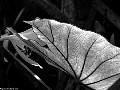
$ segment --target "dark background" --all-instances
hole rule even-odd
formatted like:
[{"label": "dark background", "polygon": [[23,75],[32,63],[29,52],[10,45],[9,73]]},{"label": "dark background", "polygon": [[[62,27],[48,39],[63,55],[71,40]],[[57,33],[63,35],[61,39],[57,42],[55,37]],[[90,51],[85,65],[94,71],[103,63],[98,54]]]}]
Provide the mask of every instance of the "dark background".
[{"label": "dark background", "polygon": [[[22,22],[25,20],[29,20],[27,21],[33,20],[37,17],[42,18],[54,19],[61,22],[70,23],[82,29],[90,30],[99,33],[105,37],[108,41],[115,45],[119,47],[120,47],[120,38],[119,33],[120,35],[120,30],[111,23],[107,18],[106,14],[102,15],[95,9],[92,6],[93,0],[0,0],[0,34],[4,34],[5,32],[6,27],[13,27],[17,32],[21,32],[26,30],[32,27]],[[16,62],[12,56],[2,48],[2,42],[0,42],[1,46],[0,47],[0,87],[7,87],[18,88],[18,90],[30,90],[28,89],[35,90],[46,90],[46,88],[41,84],[35,80],[33,76],[30,75],[28,71],[23,68],[18,62]],[[42,70],[37,67],[30,66],[30,65],[23,61],[25,64],[39,76],[40,76],[45,83],[53,89],[56,90],[78,90],[76,89],[72,89],[74,85],[72,77],[65,73],[57,69],[50,66],[46,63],[42,57],[38,56],[38,57],[33,55],[32,57],[37,60],[42,65],[44,69]],[[111,10],[119,16],[120,16],[120,7],[119,0],[102,0]],[[119,84],[119,80],[109,89],[111,90],[120,90]],[[16,52],[10,42],[9,44],[9,48],[12,52]],[[5,56],[8,60],[10,62],[4,62],[3,57]],[[92,89],[85,87],[87,88],[82,89],[82,85],[80,90],[90,90]],[[114,34],[114,38],[113,38],[111,42],[111,35]],[[97,31],[98,27],[103,28],[98,31]],[[89,12],[93,9],[93,13],[92,14]],[[89,20],[89,16],[90,18],[94,18],[90,21]]]}]

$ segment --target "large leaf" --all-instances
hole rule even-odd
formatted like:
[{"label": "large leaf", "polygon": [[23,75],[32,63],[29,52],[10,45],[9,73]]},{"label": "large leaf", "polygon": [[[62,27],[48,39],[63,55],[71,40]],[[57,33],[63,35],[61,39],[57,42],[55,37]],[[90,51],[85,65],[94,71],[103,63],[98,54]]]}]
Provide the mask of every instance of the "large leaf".
[{"label": "large leaf", "polygon": [[[14,45],[17,45],[15,47],[20,45],[21,46],[26,44],[27,45],[32,49],[30,50],[34,50],[39,53],[43,53],[43,55],[48,58],[46,59],[45,57],[46,62],[48,62],[48,64],[52,65],[70,74],[84,84],[94,89],[101,90],[106,90],[118,80],[120,76],[119,77],[120,72],[119,68],[120,64],[120,57],[119,52],[120,54],[120,48],[114,46],[108,42],[105,38],[100,35],[90,31],[85,31],[80,29],[75,26],[69,24],[63,23],[58,22],[54,20],[36,18],[35,20],[31,21],[26,21],[26,23],[31,24],[33,28],[24,32],[18,33],[22,36],[15,34],[11,36],[2,37],[1,40],[8,39],[12,41]],[[26,41],[23,37],[27,38]]]}]

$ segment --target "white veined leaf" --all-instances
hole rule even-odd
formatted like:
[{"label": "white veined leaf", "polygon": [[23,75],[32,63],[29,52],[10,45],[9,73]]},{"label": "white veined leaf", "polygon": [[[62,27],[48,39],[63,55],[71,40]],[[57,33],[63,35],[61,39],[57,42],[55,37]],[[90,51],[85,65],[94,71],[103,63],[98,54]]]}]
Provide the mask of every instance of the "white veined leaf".
[{"label": "white veined leaf", "polygon": [[[119,59],[120,48],[114,46],[109,43],[105,38],[100,35],[89,31],[85,31],[78,28],[74,26],[68,24],[62,23],[57,22],[53,20],[49,20],[49,21],[42,19],[44,20],[38,20],[38,19],[34,21],[33,20],[31,25],[35,28],[39,30],[40,34],[45,35],[43,36],[47,37],[42,40],[49,46],[50,50],[45,50],[48,52],[48,56],[50,57],[52,56],[56,59],[52,59],[66,69],[70,74],[75,75],[73,74],[73,70],[79,79],[85,84],[95,89],[100,89],[105,90],[112,85],[115,81],[119,79],[119,76],[118,76],[120,72],[119,69],[120,64],[117,64],[120,62]],[[53,34],[50,36],[53,36],[53,39],[49,39],[48,34]],[[42,25],[39,25],[39,23],[43,22]],[[47,25],[50,24],[51,28]],[[110,65],[114,63],[116,65]],[[109,73],[109,74],[106,73],[110,72]],[[70,66],[71,64],[71,68]]]},{"label": "white veined leaf", "polygon": [[[65,63],[65,56],[72,67],[75,72],[75,73],[84,84],[88,84],[91,87],[95,89],[100,89],[105,90],[109,88],[115,81],[119,79],[119,76],[118,76],[120,72],[119,69],[120,64],[117,64],[120,62],[119,59],[120,48],[117,47],[110,44],[105,38],[100,35],[89,31],[85,31],[78,28],[74,26],[63,23],[60,23],[53,20],[49,20],[51,24],[52,28],[49,30],[54,30],[52,31],[53,33],[56,29],[57,34],[52,33],[54,38],[54,42],[55,43],[51,42],[55,48],[51,47],[50,43],[48,43],[46,42],[51,50],[55,55],[56,57],[61,58],[59,59],[63,62],[58,61],[63,64],[62,66],[66,65],[65,69],[67,70],[71,69],[69,65]],[[35,27],[35,25],[32,26],[38,29],[46,36],[47,35],[43,33],[46,31],[42,32],[41,27],[40,30],[38,25],[37,23]],[[57,51],[55,51],[56,48],[60,49],[58,50],[64,55],[57,55]],[[52,57],[52,52],[51,54],[49,50],[48,52],[49,56],[51,55]],[[67,59],[67,54],[69,54],[69,56]],[[110,65],[114,63],[116,65]],[[62,58],[58,57],[60,56],[64,58]],[[46,25],[47,28],[47,24],[43,24]],[[37,20],[35,22],[39,21]],[[69,69],[66,68],[69,67]],[[110,72],[109,73],[109,74],[106,73]],[[68,53],[67,51],[68,48]],[[34,21],[32,22],[34,23]],[[50,32],[49,34],[51,34]],[[69,34],[69,38],[68,36]],[[68,43],[67,41],[68,39]],[[39,23],[40,21],[38,22]],[[66,46],[67,45],[69,46]],[[105,84],[102,84],[103,83]]]}]

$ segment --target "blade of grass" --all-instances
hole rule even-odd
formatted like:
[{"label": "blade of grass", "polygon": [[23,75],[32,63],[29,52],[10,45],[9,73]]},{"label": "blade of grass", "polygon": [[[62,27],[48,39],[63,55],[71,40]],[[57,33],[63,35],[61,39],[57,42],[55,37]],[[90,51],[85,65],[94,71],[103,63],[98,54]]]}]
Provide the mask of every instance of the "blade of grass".
[{"label": "blade of grass", "polygon": [[21,9],[16,18],[12,26],[13,27],[14,27],[20,18],[25,9],[25,7],[22,9]]}]

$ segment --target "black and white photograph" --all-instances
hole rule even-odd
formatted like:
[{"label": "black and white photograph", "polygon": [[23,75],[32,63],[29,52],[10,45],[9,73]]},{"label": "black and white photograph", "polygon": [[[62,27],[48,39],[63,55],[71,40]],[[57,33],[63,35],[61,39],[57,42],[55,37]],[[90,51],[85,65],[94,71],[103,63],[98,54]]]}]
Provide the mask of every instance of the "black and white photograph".
[{"label": "black and white photograph", "polygon": [[119,0],[0,0],[0,90],[120,90],[120,4]]}]

